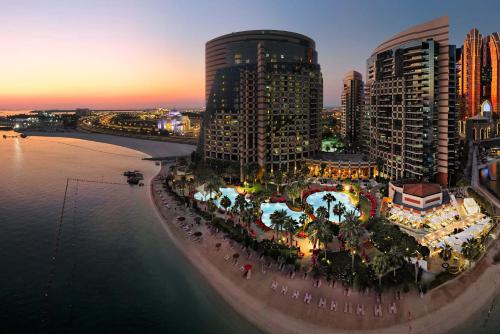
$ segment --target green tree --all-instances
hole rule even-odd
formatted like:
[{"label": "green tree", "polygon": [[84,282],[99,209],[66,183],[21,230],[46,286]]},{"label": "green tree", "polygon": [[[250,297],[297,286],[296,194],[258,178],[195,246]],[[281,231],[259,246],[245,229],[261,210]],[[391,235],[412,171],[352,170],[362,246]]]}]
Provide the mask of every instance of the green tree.
[{"label": "green tree", "polygon": [[452,258],[453,250],[453,249],[449,244],[445,243],[441,248],[439,254],[440,258],[445,262],[447,262]]},{"label": "green tree", "polygon": [[300,170],[300,173],[303,175],[304,179],[308,179],[306,178],[308,177],[310,172],[309,167],[305,164],[303,164]]},{"label": "green tree", "polygon": [[333,241],[333,239],[334,233],[332,227],[331,229],[332,224],[325,219],[325,220],[320,221],[320,227],[317,235],[319,243],[323,243],[324,247],[324,256],[326,259],[327,248],[328,244]]},{"label": "green tree", "polygon": [[336,201],[336,199],[334,195],[330,192],[327,192],[321,199],[327,203],[327,218],[330,218],[330,214],[331,204]]},{"label": "green tree", "polygon": [[387,253],[380,253],[374,258],[371,264],[373,270],[377,276],[379,280],[379,285],[381,285],[381,281],[383,276],[386,274],[390,267],[391,266],[390,257]]},{"label": "green tree", "polygon": [[395,246],[394,246],[389,250],[388,255],[390,259],[390,265],[393,271],[393,276],[396,277],[396,270],[404,263],[403,254],[399,248]]},{"label": "green tree", "polygon": [[283,173],[279,170],[274,172],[274,181],[276,185],[277,189],[277,193],[280,193],[280,189],[283,182]]},{"label": "green tree", "polygon": [[478,243],[476,239],[470,238],[462,244],[462,253],[464,257],[470,261],[474,260],[478,257],[480,252],[480,248]]},{"label": "green tree", "polygon": [[283,228],[287,231],[289,235],[290,251],[290,256],[293,245],[293,237],[295,234],[298,228],[298,224],[296,220],[289,216],[287,216],[284,221]]},{"label": "green tree", "polygon": [[268,188],[268,185],[271,180],[272,180],[271,177],[267,171],[265,172],[264,173],[262,177],[262,182],[263,182],[266,189]]},{"label": "green tree", "polygon": [[210,199],[207,203],[207,208],[211,216],[211,220],[213,220],[215,211],[217,210],[217,206],[214,203],[212,199]]},{"label": "green tree", "polygon": [[352,259],[352,264],[351,268],[354,274],[354,261],[355,255],[359,245],[361,238],[365,232],[364,228],[360,224],[355,212],[354,211],[350,211],[345,214],[345,219],[339,225],[339,233],[343,241],[345,246],[349,251],[351,255]]},{"label": "green tree", "polygon": [[327,166],[326,163],[321,163],[320,166],[319,174],[321,174],[318,176],[323,177],[324,175],[324,173]]},{"label": "green tree", "polygon": [[317,218],[321,218],[325,220],[326,220],[328,216],[328,212],[326,208],[322,206],[321,206],[316,210],[316,214]]},{"label": "green tree", "polygon": [[284,210],[276,210],[270,215],[271,225],[274,230],[275,230],[276,234],[276,240],[280,239],[279,238],[279,233],[282,229],[285,222],[286,217],[288,216],[286,211]]},{"label": "green tree", "polygon": [[288,191],[288,195],[292,198],[292,202],[294,206],[295,205],[295,201],[298,197],[299,198],[301,193],[299,188],[295,185],[291,187],[290,187]]},{"label": "green tree", "polygon": [[243,213],[246,207],[248,202],[243,194],[238,194],[235,199],[235,202],[233,207],[233,211],[239,214]]},{"label": "green tree", "polygon": [[232,204],[231,201],[228,196],[223,196],[221,200],[220,199],[220,204],[224,209],[227,213],[227,210],[231,205]]},{"label": "green tree", "polygon": [[343,203],[339,201],[339,202],[334,205],[333,209],[333,213],[338,216],[339,220],[339,224],[340,222],[342,217],[346,211],[346,207]]},{"label": "green tree", "polygon": [[304,213],[299,216],[299,223],[301,226],[305,226],[308,221],[309,216],[306,214]]}]

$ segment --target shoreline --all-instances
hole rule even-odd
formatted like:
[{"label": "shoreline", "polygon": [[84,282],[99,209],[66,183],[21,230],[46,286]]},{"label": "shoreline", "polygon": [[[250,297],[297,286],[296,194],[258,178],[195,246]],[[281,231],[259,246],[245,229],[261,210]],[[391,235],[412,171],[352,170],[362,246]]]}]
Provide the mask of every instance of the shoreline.
[{"label": "shoreline", "polygon": [[[196,247],[174,223],[176,213],[171,210],[167,213],[154,190],[156,177],[165,171],[162,165],[156,174],[149,179],[151,202],[163,228],[175,245],[224,300],[243,317],[262,331],[272,333],[302,333],[306,331],[313,331],[317,333],[381,333],[397,333],[408,332],[411,326],[411,333],[447,333],[453,330],[457,330],[483,312],[499,292],[500,265],[492,265],[492,257],[500,248],[500,242],[493,244],[483,258],[473,269],[434,289],[426,294],[423,299],[405,293],[403,304],[408,301],[418,309],[412,315],[413,321],[406,321],[406,315],[398,310],[399,314],[390,319],[386,309],[383,319],[373,317],[371,310],[367,309],[367,315],[361,318],[355,314],[344,313],[341,309],[335,313],[317,308],[317,298],[309,305],[303,304],[301,300],[295,301],[288,296],[280,296],[279,291],[271,291],[269,283],[269,274],[266,280],[256,282],[257,278],[247,281],[242,279],[241,275],[234,266],[227,268],[228,263],[214,257],[214,251],[208,247]],[[108,141],[96,140],[93,135],[77,133],[63,135],[56,133],[49,136],[41,132],[39,136],[81,139],[125,147],[144,153],[149,154],[140,148],[122,144],[112,140]],[[277,273],[272,277],[284,282],[282,273]],[[215,241],[211,236],[206,235],[207,243]],[[253,294],[251,289],[257,289],[259,293]],[[360,328],[353,328],[353,321]],[[186,217],[191,209],[186,208]]]},{"label": "shoreline", "polygon": [[188,155],[195,150],[195,146],[187,144],[171,142],[155,141],[122,136],[116,136],[108,134],[90,133],[77,131],[59,132],[47,132],[28,131],[23,132],[29,136],[25,139],[36,138],[44,137],[51,138],[63,138],[84,140],[119,146],[140,152],[153,158],[158,157],[177,156]]},{"label": "shoreline", "polygon": [[[401,309],[405,309],[409,305],[417,310],[410,315],[412,320],[408,321],[408,313],[398,310],[398,316],[392,317],[385,311],[383,319],[374,317],[369,307],[364,317],[349,313],[344,313],[341,309],[335,312],[319,308],[315,298],[308,306],[287,296],[280,296],[279,291],[273,291],[268,284],[268,280],[258,281],[261,277],[244,280],[229,263],[214,257],[214,251],[209,247],[216,241],[220,241],[215,237],[204,234],[203,244],[195,244],[183,235],[183,231],[175,224],[176,215],[188,216],[191,211],[190,207],[176,213],[162,206],[161,201],[154,188],[159,185],[155,178],[151,181],[150,188],[151,200],[166,232],[176,246],[217,292],[229,305],[255,326],[265,332],[272,333],[302,333],[307,330],[317,333],[381,333],[399,333],[411,331],[413,333],[445,333],[459,328],[484,309],[498,293],[500,266],[491,264],[492,253],[500,248],[498,241],[493,245],[485,256],[472,270],[429,292],[421,299],[414,294],[405,294]],[[273,278],[279,281],[286,280],[277,273]],[[165,171],[163,165],[157,176]],[[294,316],[299,305],[299,316]],[[358,328],[352,327],[352,318]],[[459,322],[456,315],[460,315]]]}]

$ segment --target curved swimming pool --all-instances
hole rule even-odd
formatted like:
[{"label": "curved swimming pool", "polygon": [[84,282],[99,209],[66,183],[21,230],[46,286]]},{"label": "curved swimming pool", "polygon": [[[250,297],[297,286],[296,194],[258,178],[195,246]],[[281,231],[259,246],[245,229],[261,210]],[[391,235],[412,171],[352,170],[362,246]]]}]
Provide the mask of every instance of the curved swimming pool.
[{"label": "curved swimming pool", "polygon": [[262,223],[266,225],[267,227],[271,227],[271,222],[270,215],[276,211],[283,210],[287,211],[287,215],[291,217],[298,222],[300,217],[304,212],[302,211],[294,211],[289,208],[286,203],[262,203],[261,205],[261,209],[262,213],[261,218]]},{"label": "curved swimming pool", "polygon": [[357,212],[358,211],[355,206],[351,201],[348,195],[344,193],[333,191],[320,191],[310,195],[306,198],[306,202],[313,207],[315,214],[319,207],[324,206],[322,207],[328,208],[327,202],[322,199],[326,194],[330,193],[334,196],[336,200],[331,203],[330,208],[330,216],[329,220],[338,223],[339,221],[338,217],[333,213],[333,209],[336,204],[340,202],[343,203],[346,208],[346,212],[353,210]]}]

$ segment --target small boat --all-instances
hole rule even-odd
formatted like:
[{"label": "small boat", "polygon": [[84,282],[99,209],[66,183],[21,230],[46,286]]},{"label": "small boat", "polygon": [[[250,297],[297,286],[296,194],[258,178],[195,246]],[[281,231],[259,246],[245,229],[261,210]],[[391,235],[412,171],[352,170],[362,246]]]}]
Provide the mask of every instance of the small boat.
[{"label": "small boat", "polygon": [[[129,177],[135,176],[139,173],[140,174],[138,170],[133,170],[135,171],[125,171],[123,174],[124,176]],[[141,175],[142,177],[142,174]]]},{"label": "small boat", "polygon": [[132,185],[137,185],[139,183],[140,179],[134,176],[132,176],[127,178],[127,182]]}]

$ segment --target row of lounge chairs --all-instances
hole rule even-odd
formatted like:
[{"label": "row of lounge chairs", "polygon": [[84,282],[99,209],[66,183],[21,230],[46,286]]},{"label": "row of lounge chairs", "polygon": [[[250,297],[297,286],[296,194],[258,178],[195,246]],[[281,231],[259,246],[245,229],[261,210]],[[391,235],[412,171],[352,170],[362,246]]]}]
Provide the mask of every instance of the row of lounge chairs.
[{"label": "row of lounge chairs", "polygon": [[[345,313],[355,314],[359,316],[366,316],[366,306],[362,303],[358,303],[344,302],[343,311]],[[337,312],[338,304],[336,300],[332,298],[329,303],[326,297],[319,297],[317,304],[318,308],[328,309],[331,311]],[[309,292],[304,292],[301,296],[301,292],[298,290],[290,291],[291,298],[297,300],[302,300],[306,304],[310,304],[313,300],[313,295]],[[279,294],[284,296],[288,294],[289,290],[288,286],[284,285],[279,286],[278,282],[275,279],[271,284],[270,288],[274,291],[279,292]],[[383,317],[382,303],[377,303],[374,307],[374,313],[373,313],[375,317]],[[397,307],[395,302],[392,302],[387,308],[388,313],[392,315],[397,314]]]}]

